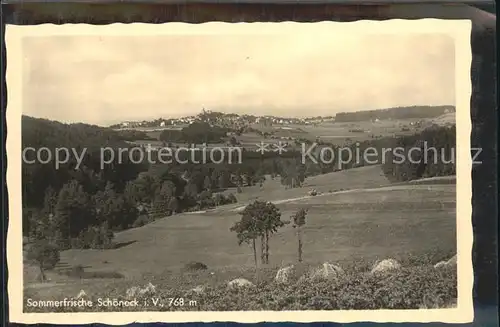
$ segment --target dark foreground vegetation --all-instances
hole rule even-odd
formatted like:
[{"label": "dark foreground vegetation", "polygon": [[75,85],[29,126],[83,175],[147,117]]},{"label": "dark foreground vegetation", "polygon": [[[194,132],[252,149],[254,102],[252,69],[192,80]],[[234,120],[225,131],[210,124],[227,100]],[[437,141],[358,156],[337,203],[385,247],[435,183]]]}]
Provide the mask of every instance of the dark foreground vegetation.
[{"label": "dark foreground vegetation", "polygon": [[[333,279],[313,280],[300,278],[286,284],[277,283],[273,278],[277,270],[261,271],[260,280],[247,287],[229,288],[226,280],[204,284],[208,277],[203,273],[182,274],[174,278],[164,279],[160,276],[154,278],[154,290],[137,296],[138,306],[130,307],[111,306],[107,307],[98,306],[98,299],[130,300],[126,293],[132,284],[124,281],[110,282],[93,289],[85,288],[85,299],[93,303],[93,307],[34,307],[25,305],[25,312],[40,312],[117,311],[213,311],[268,310],[278,311],[285,310],[366,310],[389,309],[426,309],[455,307],[457,296],[457,276],[456,267],[437,269],[430,265],[417,265],[377,274],[372,274],[365,270],[357,268],[346,269],[345,273]],[[38,299],[36,294],[27,289],[24,295],[26,299]],[[61,296],[43,297],[43,300],[58,300]],[[147,284],[147,280],[142,280],[139,285]],[[75,296],[80,289],[74,288]],[[247,271],[247,275],[252,276],[253,272]],[[153,300],[161,305],[152,305]]]}]

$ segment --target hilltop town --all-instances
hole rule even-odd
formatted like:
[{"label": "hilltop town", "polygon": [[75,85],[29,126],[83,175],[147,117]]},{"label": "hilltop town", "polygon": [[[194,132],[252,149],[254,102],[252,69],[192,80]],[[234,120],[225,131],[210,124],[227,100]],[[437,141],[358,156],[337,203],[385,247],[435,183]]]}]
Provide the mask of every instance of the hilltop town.
[{"label": "hilltop town", "polygon": [[254,124],[260,124],[264,126],[279,125],[312,125],[325,122],[334,122],[336,117],[332,116],[321,117],[321,116],[302,118],[282,117],[265,115],[267,116],[249,115],[245,114],[241,115],[230,113],[216,112],[203,109],[201,113],[196,115],[187,116],[179,118],[160,118],[152,120],[134,121],[127,121],[109,126],[112,128],[154,128],[183,126],[188,125],[196,121],[203,121],[211,123],[215,125],[232,128],[237,128]]},{"label": "hilltop town", "polygon": [[200,114],[187,116],[179,118],[159,118],[151,120],[133,121],[125,121],[108,127],[115,129],[140,128],[170,128],[183,127],[197,121],[207,122],[213,125],[229,128],[236,129],[256,124],[263,126],[312,125],[312,126],[324,123],[341,122],[370,121],[375,122],[381,120],[387,120],[411,118],[433,118],[441,115],[455,112],[454,106],[413,106],[411,107],[399,107],[366,111],[348,112],[340,112],[335,115],[325,116],[317,116],[300,118],[294,117],[284,117],[269,115],[262,116],[245,114],[227,113],[208,110],[204,108]]}]

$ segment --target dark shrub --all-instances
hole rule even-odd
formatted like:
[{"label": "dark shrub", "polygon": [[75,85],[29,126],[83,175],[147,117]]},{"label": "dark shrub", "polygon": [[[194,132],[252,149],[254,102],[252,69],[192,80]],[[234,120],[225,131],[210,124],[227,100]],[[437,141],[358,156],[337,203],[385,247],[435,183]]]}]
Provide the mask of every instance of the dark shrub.
[{"label": "dark shrub", "polygon": [[38,264],[42,270],[49,270],[53,269],[60,259],[60,255],[59,248],[55,245],[47,241],[40,240],[33,244],[29,249],[27,255],[29,260]]},{"label": "dark shrub", "polygon": [[79,235],[77,239],[73,239],[71,242],[72,247],[86,249],[108,249],[112,247],[112,240],[114,236],[113,232],[105,225],[98,227],[92,226],[82,231]]},{"label": "dark shrub", "polygon": [[149,215],[145,214],[144,214],[142,215],[141,215],[136,219],[132,225],[133,228],[141,227],[153,221],[155,219],[152,219]]},{"label": "dark shrub", "polygon": [[227,199],[226,197],[228,203],[236,203],[237,201],[237,199],[233,193],[230,193],[227,197]]},{"label": "dark shrub", "polygon": [[193,271],[206,270],[209,268],[204,264],[200,262],[189,262],[191,263],[187,263],[184,268],[189,271]]},{"label": "dark shrub", "polygon": [[97,271],[93,272],[87,272],[84,274],[85,278],[90,279],[94,278],[99,279],[120,279],[125,277],[124,275],[118,272],[114,271]]}]

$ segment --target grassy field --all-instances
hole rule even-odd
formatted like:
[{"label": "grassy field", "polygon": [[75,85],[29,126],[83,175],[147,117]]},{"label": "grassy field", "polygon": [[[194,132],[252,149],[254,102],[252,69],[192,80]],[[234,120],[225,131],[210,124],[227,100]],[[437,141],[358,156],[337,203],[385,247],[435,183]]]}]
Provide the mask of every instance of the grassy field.
[{"label": "grassy field", "polygon": [[312,188],[321,193],[350,189],[357,189],[370,188],[389,185],[389,182],[383,174],[380,165],[375,165],[320,175],[313,176],[306,179],[302,188],[286,189],[281,185],[279,176],[272,180],[270,176],[266,176],[266,180],[263,188],[257,185],[243,188],[243,193],[237,193],[235,188],[227,189],[225,193],[233,193],[241,204],[249,201],[260,200],[272,201],[295,198],[305,196]]},{"label": "grassy field", "polygon": [[[313,198],[279,204],[285,219],[302,206],[309,207],[308,223],[304,233],[304,250],[310,261],[344,261],[350,258],[379,258],[399,256],[409,253],[423,253],[440,248],[455,249],[455,196],[453,185],[426,185],[418,188],[404,188],[365,192],[357,192]],[[235,235],[228,230],[239,217],[236,212],[222,209],[209,212],[178,215],[160,220],[143,227],[122,232],[117,235],[116,243],[131,243],[121,248],[112,250],[71,250],[63,253],[62,261],[75,265],[79,264],[101,270],[110,269],[131,276],[138,276],[145,272],[162,273],[167,267],[171,269],[180,268],[190,261],[200,261],[215,269],[219,267],[237,267],[254,265],[250,247],[237,245]],[[288,264],[295,261],[296,249],[294,229],[287,225],[271,239],[271,262],[276,265]]]}]

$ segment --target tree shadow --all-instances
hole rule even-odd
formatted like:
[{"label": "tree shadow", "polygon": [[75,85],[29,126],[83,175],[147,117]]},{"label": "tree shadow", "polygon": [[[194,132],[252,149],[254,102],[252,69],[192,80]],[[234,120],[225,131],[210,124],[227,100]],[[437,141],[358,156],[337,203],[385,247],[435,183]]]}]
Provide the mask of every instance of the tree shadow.
[{"label": "tree shadow", "polygon": [[135,240],[132,241],[116,243],[110,248],[112,249],[118,249],[129,245],[138,242]]}]

